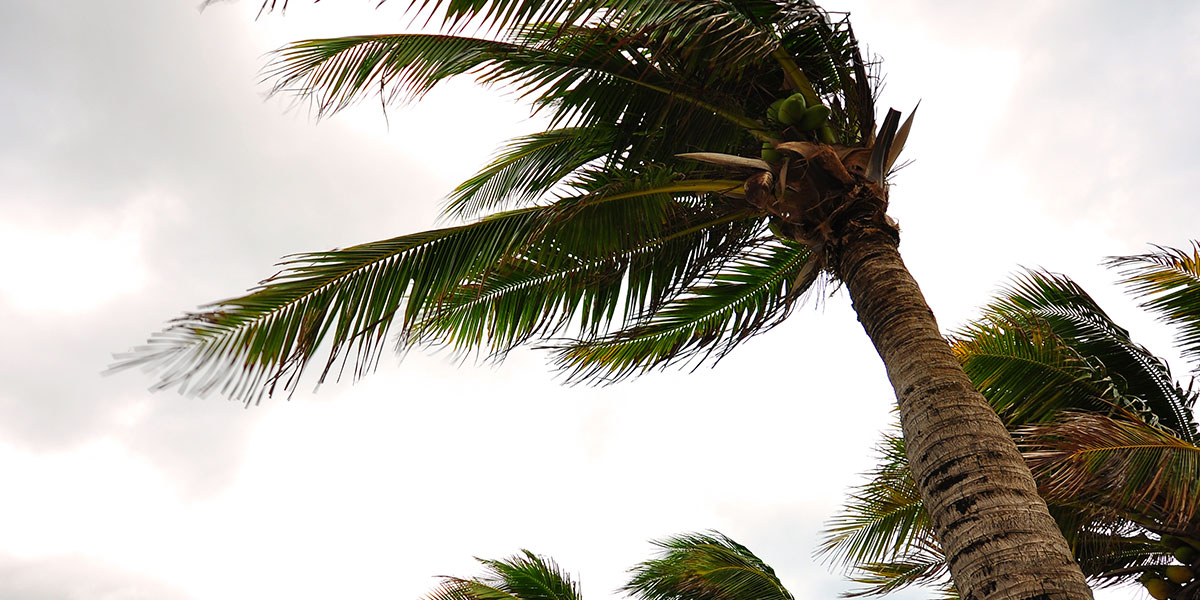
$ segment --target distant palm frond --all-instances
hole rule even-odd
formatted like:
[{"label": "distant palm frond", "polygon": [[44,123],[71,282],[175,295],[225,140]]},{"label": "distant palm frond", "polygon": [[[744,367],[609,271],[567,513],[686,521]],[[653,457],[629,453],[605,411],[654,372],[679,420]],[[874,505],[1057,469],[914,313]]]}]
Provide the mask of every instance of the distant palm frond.
[{"label": "distant palm frond", "polygon": [[742,545],[717,532],[701,534],[687,534],[655,542],[662,550],[657,558],[643,562],[631,569],[632,579],[622,590],[643,600],[719,600],[742,599],[767,600],[795,600],[783,586],[773,569]]},{"label": "distant palm frond", "polygon": [[878,449],[880,456],[879,466],[867,474],[868,481],[854,489],[837,515],[825,524],[822,540],[816,552],[830,562],[846,565],[849,579],[864,586],[845,595],[851,597],[886,594],[914,584],[931,584],[949,590],[948,570],[908,463],[903,437],[897,432],[886,434]]},{"label": "distant palm frond", "polygon": [[868,474],[868,482],[854,490],[839,514],[826,524],[823,538],[817,552],[833,562],[848,563],[883,563],[905,555],[913,545],[926,545],[933,540],[932,526],[924,509],[916,483],[909,468],[902,436],[896,432],[885,435],[880,447],[880,464]]},{"label": "distant palm frond", "polygon": [[1200,517],[1200,448],[1127,414],[1117,418],[1105,415],[1084,413],[1067,413],[1057,422],[1024,428],[1016,433],[1025,456],[1040,484],[1043,494],[1049,502],[1091,507],[1124,516],[1131,516],[1152,526],[1156,524],[1172,528],[1184,528]]},{"label": "distant palm frond", "polygon": [[476,559],[486,568],[486,575],[471,579],[443,577],[442,585],[426,596],[426,600],[580,600],[579,585],[554,562],[525,550],[518,554],[503,560]]},{"label": "distant palm frond", "polygon": [[1196,441],[1196,425],[1188,408],[1196,396],[1181,388],[1174,379],[1166,362],[1132,340],[1127,330],[1117,325],[1079,285],[1063,275],[1034,271],[1017,278],[1004,294],[984,309],[984,319],[996,319],[1002,322],[1035,319],[1044,323],[1052,333],[1069,345],[1075,354],[1103,367],[1114,387],[1108,393],[1121,407],[1148,415],[1188,441]]},{"label": "distant palm frond", "polygon": [[1140,255],[1110,258],[1108,264],[1121,268],[1122,280],[1135,294],[1147,299],[1142,306],[1158,314],[1160,319],[1178,328],[1176,339],[1184,358],[1192,361],[1200,372],[1200,241],[1193,241],[1190,252],[1174,248],[1155,246],[1155,252]]}]

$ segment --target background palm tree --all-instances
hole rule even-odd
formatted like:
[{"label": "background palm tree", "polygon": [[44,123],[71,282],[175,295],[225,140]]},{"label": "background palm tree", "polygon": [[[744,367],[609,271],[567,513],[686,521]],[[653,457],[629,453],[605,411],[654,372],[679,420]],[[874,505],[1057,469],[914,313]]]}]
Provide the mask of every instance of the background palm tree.
[{"label": "background palm tree", "polygon": [[[1018,279],[1005,293],[984,309],[984,317],[953,335],[952,343],[968,374],[1012,430],[1062,531],[1091,583],[1104,586],[1163,577],[1169,563],[1200,563],[1180,538],[1200,544],[1200,437],[1192,410],[1200,391],[1174,381],[1165,362],[1135,342],[1076,284],[1065,276],[1034,272]],[[881,463],[871,474],[872,480],[856,489],[841,514],[829,524],[821,552],[850,569],[852,579],[864,585],[855,595],[884,594],[911,584],[931,584],[950,596],[957,593],[947,575],[944,556],[911,476],[901,437],[892,433],[884,438]],[[1181,355],[1200,365],[1200,243],[1187,252],[1164,247],[1143,255],[1110,259],[1109,264],[1121,268],[1130,291],[1144,299],[1143,306],[1176,328]],[[1159,582],[1150,591],[1174,598],[1196,598],[1197,584],[1167,586]]]},{"label": "background palm tree", "polygon": [[610,382],[674,363],[719,358],[743,341],[781,321],[812,287],[830,279],[842,282],[896,389],[911,463],[960,590],[981,598],[1087,598],[1090,593],[1003,424],[963,373],[898,252],[899,229],[887,215],[887,179],[911,126],[892,110],[876,128],[874,66],[864,59],[845,15],[830,15],[805,0],[741,0],[576,2],[563,0],[447,1],[420,5],[441,15],[448,33],[363,36],[298,42],[281,49],[268,73],[279,91],[294,91],[325,115],[372,93],[397,101],[415,100],[446,78],[464,74],[517,91],[551,119],[550,130],[515,140],[487,167],[452,193],[445,213],[472,222],[339,250],[295,256],[251,293],[187,314],[122,361],[121,366],[148,365],[162,373],[158,385],[203,393],[215,389],[250,403],[280,386],[291,389],[314,357],[325,352],[321,377],[349,366],[357,377],[374,366],[390,331],[399,335],[401,346],[444,345],[497,358],[527,342],[549,343],[568,379]]},{"label": "background palm tree", "polygon": [[[745,547],[717,532],[682,535],[654,542],[661,550],[658,556],[631,568],[631,581],[621,590],[641,600],[794,600],[793,596],[785,589],[773,570]],[[485,575],[473,578],[444,577],[440,586],[427,596],[426,600],[580,600],[579,586],[554,561],[524,550],[517,555],[501,560],[476,559],[485,567]]]}]

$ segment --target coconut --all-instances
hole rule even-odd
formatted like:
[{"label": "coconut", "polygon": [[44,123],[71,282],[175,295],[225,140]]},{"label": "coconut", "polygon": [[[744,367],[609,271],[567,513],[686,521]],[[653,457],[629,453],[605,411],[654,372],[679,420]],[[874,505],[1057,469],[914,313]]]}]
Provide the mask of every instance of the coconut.
[{"label": "coconut", "polygon": [[830,108],[822,104],[818,104],[811,107],[807,108],[802,117],[798,123],[798,127],[803,130],[813,130],[824,124],[828,118],[831,112]]},{"label": "coconut", "polygon": [[1167,578],[1172,582],[1182,584],[1191,580],[1194,576],[1194,572],[1187,566],[1173,565],[1166,567],[1165,572]]},{"label": "coconut", "polygon": [[802,96],[794,95],[785,100],[779,109],[779,121],[786,125],[796,125],[802,120],[805,114],[806,108],[805,102]]},{"label": "coconut", "polygon": [[766,110],[766,116],[769,121],[775,122],[779,122],[779,112],[780,108],[786,99],[782,98],[774,101]]},{"label": "coconut", "polygon": [[1165,580],[1157,578],[1147,580],[1143,583],[1150,595],[1157,600],[1166,600],[1169,596],[1171,589],[1170,584]]},{"label": "coconut", "polygon": [[769,162],[777,162],[781,160],[782,156],[773,146],[770,142],[764,142],[760,154],[762,160]]}]

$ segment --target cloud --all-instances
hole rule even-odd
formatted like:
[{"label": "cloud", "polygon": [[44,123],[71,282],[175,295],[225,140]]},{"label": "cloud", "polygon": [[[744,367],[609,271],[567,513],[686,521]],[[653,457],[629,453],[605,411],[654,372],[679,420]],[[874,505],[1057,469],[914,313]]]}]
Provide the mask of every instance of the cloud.
[{"label": "cloud", "polygon": [[0,597],[27,600],[190,600],[194,597],[152,577],[130,572],[93,557],[72,555],[37,558],[22,558],[0,554]]},{"label": "cloud", "polygon": [[[6,343],[0,350],[0,434],[10,441],[43,451],[74,447],[102,436],[117,436],[197,493],[213,493],[232,478],[250,431],[261,413],[219,400],[202,403],[165,394],[147,398],[150,379],[132,372],[101,378],[114,353],[125,351],[177,315],[200,304],[240,293],[273,271],[272,264],[286,253],[343,246],[415,230],[433,221],[437,200],[490,150],[474,147],[437,177],[422,172],[421,164],[396,157],[397,139],[366,132],[362,119],[314,124],[298,113],[284,114],[280,102],[264,103],[257,77],[263,41],[254,38],[253,21],[239,11],[214,9],[201,14],[165,4],[144,5],[136,12],[83,3],[68,10],[34,3],[19,8],[5,5],[0,23],[0,77],[8,92],[0,98],[0,305]],[[419,113],[392,114],[401,127],[410,119],[433,122]]]}]

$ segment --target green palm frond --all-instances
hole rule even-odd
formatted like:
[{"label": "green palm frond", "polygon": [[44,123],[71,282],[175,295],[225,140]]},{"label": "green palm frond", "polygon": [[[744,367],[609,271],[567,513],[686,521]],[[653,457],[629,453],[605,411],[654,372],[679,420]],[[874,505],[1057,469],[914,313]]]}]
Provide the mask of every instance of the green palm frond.
[{"label": "green palm frond", "polygon": [[[642,306],[664,302],[673,280],[707,268],[696,260],[724,261],[726,257],[685,244],[710,244],[714,234],[702,233],[707,226],[720,228],[719,238],[745,239],[749,234],[730,224],[752,216],[722,207],[697,192],[727,189],[728,181],[677,182],[666,172],[656,177],[612,183],[594,194],[560,200],[554,205],[499,213],[469,225],[435,230],[328,252],[298,255],[283,264],[284,269],[246,296],[216,303],[202,312],[185,315],[134,352],[119,359],[116,368],[143,365],[161,372],[158,388],[174,387],[201,394],[216,390],[247,402],[256,401],[280,383],[290,390],[324,341],[329,348],[322,381],[339,360],[353,356],[356,377],[373,368],[389,330],[398,322],[403,333],[430,332],[430,317],[462,303],[464,289],[494,280],[493,273],[509,273],[513,265],[536,264],[545,272],[564,271],[590,260],[599,271],[617,264],[625,274],[636,262],[633,250],[662,250],[660,263],[613,282],[628,287],[630,298],[644,299]],[[612,319],[619,292],[585,292],[583,297],[604,302],[590,306],[588,325],[595,331]],[[700,233],[672,245],[661,239],[680,233],[684,223]],[[571,291],[542,287],[556,298],[568,298],[588,282],[581,281]],[[549,301],[542,304],[569,313],[577,307]],[[693,192],[689,203],[674,198],[683,189]],[[557,315],[550,314],[538,317],[550,323]]]},{"label": "green palm frond", "polygon": [[[422,316],[407,334],[409,344],[448,344],[459,354],[486,347],[498,359],[518,345],[536,338],[546,338],[572,327],[587,337],[599,335],[616,318],[625,322],[639,314],[654,313],[701,278],[757,242],[756,235],[761,229],[761,219],[734,208],[704,206],[704,200],[696,200],[697,206],[666,221],[660,230],[642,236],[631,236],[628,244],[605,253],[589,255],[563,248],[564,260],[549,261],[518,257],[458,287]],[[594,226],[605,227],[602,221],[592,220]],[[623,305],[624,317],[615,315]]]},{"label": "green palm frond", "polygon": [[855,566],[849,578],[864,587],[843,594],[843,597],[857,597],[885,595],[913,585],[924,585],[938,590],[943,598],[957,598],[957,593],[949,577],[949,571],[944,558],[939,549],[929,549],[924,552],[911,551],[892,561],[859,564]]},{"label": "green palm frond", "polygon": [[427,596],[425,600],[580,600],[578,584],[553,561],[527,551],[503,560],[476,559],[485,567],[486,572],[484,576],[471,579],[444,577],[441,585]]},{"label": "green palm frond", "polygon": [[1101,364],[1114,383],[1114,387],[1109,393],[1117,397],[1118,404],[1124,408],[1151,415],[1162,425],[1181,435],[1186,441],[1194,441],[1197,435],[1195,422],[1187,407],[1195,397],[1181,388],[1174,380],[1166,363],[1142,346],[1132,341],[1127,330],[1117,325],[1079,285],[1063,275],[1041,272],[1030,272],[1015,280],[1002,296],[984,309],[985,318],[1020,321],[1032,318],[1044,322],[1055,335],[1063,339],[1078,355]]},{"label": "green palm frond", "polygon": [[[535,201],[564,183],[570,175],[590,162],[610,154],[615,137],[612,126],[596,125],[591,127],[554,129],[515,139],[500,151],[494,161],[477,174],[459,185],[450,195],[444,212],[449,215],[462,217],[473,216],[488,210]],[[730,187],[738,187],[739,181]]]},{"label": "green palm frond", "polygon": [[951,338],[951,344],[967,375],[1009,426],[1048,420],[1064,409],[1111,410],[1117,401],[1114,384],[1101,362],[1086,360],[1065,340],[1057,335],[1045,320],[1026,314],[995,314],[958,330]]},{"label": "green palm frond", "polygon": [[[310,101],[321,114],[339,111],[371,93],[382,93],[387,101],[413,102],[448,78],[469,73],[484,85],[502,85],[520,95],[533,95],[535,106],[554,106],[554,120],[584,124],[613,123],[636,121],[629,108],[651,103],[661,107],[667,99],[709,111],[741,128],[761,126],[742,115],[736,106],[718,106],[710,100],[721,97],[700,89],[660,68],[647,68],[612,46],[620,44],[615,33],[599,28],[579,28],[571,38],[540,39],[528,30],[518,42],[433,34],[393,34],[296,41],[280,49],[265,76],[276,81],[275,91],[291,91]],[[589,111],[581,109],[590,100]]]},{"label": "green palm frond", "polygon": [[646,561],[631,569],[631,581],[622,590],[643,600],[728,600],[738,598],[761,600],[793,600],[793,596],[784,588],[773,569],[742,545],[717,532],[699,534],[688,534],[653,542],[662,550],[657,558]]},{"label": "green palm frond", "polygon": [[[845,144],[866,142],[874,128],[873,97],[878,78],[863,58],[846,18],[835,19],[809,2],[787,4],[699,0],[685,3],[617,2],[604,7],[604,17],[589,21],[554,19],[554,11],[498,31],[495,38],[413,34],[365,36],[295,42],[279,50],[267,73],[278,91],[291,90],[310,101],[321,114],[337,111],[370,94],[381,94],[387,101],[415,100],[445,78],[469,73],[483,84],[501,84],[531,100],[536,109],[550,109],[555,125],[614,124],[630,136],[636,133],[644,140],[675,143],[674,150],[656,153],[659,158],[690,149],[733,151],[731,144],[746,142],[745,132],[764,129],[757,119],[786,86],[796,88],[834,108],[831,124]],[[681,133],[688,136],[687,143],[675,142]]]},{"label": "green palm frond", "polygon": [[908,558],[915,548],[937,547],[932,528],[907,460],[903,438],[897,433],[886,434],[879,448],[881,454],[880,465],[868,474],[868,482],[855,488],[839,513],[825,525],[822,540],[817,552],[829,561],[861,569],[870,564],[891,564],[903,558]]},{"label": "green palm frond", "polygon": [[276,51],[275,58],[265,71],[266,78],[275,80],[275,92],[288,91],[313,102],[320,113],[335,112],[352,104],[365,94],[377,91],[386,92],[388,100],[408,102],[417,100],[444,80],[488,65],[509,56],[518,55],[522,49],[515,45],[494,40],[444,35],[411,34],[355,36],[327,39],[312,39],[293,42]]},{"label": "green palm frond", "polygon": [[1140,255],[1110,258],[1108,264],[1122,269],[1123,282],[1135,294],[1146,299],[1142,306],[1158,314],[1160,319],[1178,328],[1176,340],[1184,358],[1193,361],[1200,371],[1200,241],[1193,241],[1190,252],[1174,248],[1155,246],[1155,252]]},{"label": "green palm frond", "polygon": [[1141,519],[1148,519],[1169,527],[1186,527],[1200,517],[1200,447],[1126,414],[1119,418],[1087,413],[1067,413],[1057,422],[1018,430],[1018,440],[1048,502],[1092,506]]},{"label": "green palm frond", "polygon": [[1108,587],[1126,583],[1130,580],[1129,573],[1143,569],[1152,569],[1166,564],[1170,560],[1164,551],[1164,546],[1157,540],[1147,537],[1143,531],[1139,530],[1123,535],[1103,530],[1093,530],[1086,527],[1076,531],[1073,541],[1076,548],[1075,553],[1085,574],[1093,587]]},{"label": "green palm frond", "polygon": [[509,255],[519,252],[531,237],[548,222],[549,208],[505,212],[470,225],[429,231],[338,250],[294,256],[282,263],[283,270],[265,281],[247,295],[211,304],[200,312],[185,314],[131,353],[118,358],[115,369],[143,365],[161,374],[155,389],[174,387],[202,395],[215,390],[248,403],[274,390],[279,382],[289,390],[324,341],[332,346],[324,371],[328,372],[340,355],[358,354],[357,369],[370,367],[390,326],[405,306],[417,308],[430,299],[434,301],[463,280],[486,270]]},{"label": "green palm frond", "polygon": [[740,255],[682,296],[641,317],[633,326],[602,337],[579,339],[555,350],[555,361],[571,381],[586,380],[612,382],[683,361],[694,360],[698,366],[708,359],[718,360],[739,343],[776,325],[787,316],[798,298],[817,280],[820,272],[810,261],[811,249],[801,245],[770,240]]}]

